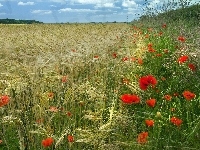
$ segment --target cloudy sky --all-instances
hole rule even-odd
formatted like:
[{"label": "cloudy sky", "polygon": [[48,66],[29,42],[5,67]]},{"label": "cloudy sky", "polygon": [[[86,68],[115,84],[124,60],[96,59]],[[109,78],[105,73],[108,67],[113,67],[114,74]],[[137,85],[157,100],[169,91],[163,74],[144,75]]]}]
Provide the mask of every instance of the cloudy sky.
[{"label": "cloudy sky", "polygon": [[[131,21],[138,18],[142,14],[145,7],[148,6],[148,8],[154,8],[155,10],[159,10],[159,6],[161,6],[168,0],[4,0],[0,0],[0,19],[9,18],[13,19],[34,20],[40,21],[45,23],[76,22],[107,22],[105,21],[114,22],[112,21],[122,22]],[[187,0],[193,2],[199,2],[199,0]],[[145,4],[145,1],[149,3]]]}]

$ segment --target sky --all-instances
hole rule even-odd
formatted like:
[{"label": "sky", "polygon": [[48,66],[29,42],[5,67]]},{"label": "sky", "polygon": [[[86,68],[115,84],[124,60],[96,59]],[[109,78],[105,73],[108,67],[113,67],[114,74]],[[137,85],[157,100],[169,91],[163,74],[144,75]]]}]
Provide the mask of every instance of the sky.
[{"label": "sky", "polygon": [[[144,12],[145,8],[151,8],[160,12],[160,6],[163,6],[168,0],[0,0],[0,19],[4,19],[7,18],[11,19],[30,20],[35,20],[40,21],[46,23],[57,23],[76,22],[80,23],[95,22],[111,22],[115,21],[120,22],[129,22],[140,17]],[[191,5],[196,2],[200,3],[200,0],[185,0],[187,1],[191,1]],[[181,1],[179,0],[171,0],[172,1]]]}]

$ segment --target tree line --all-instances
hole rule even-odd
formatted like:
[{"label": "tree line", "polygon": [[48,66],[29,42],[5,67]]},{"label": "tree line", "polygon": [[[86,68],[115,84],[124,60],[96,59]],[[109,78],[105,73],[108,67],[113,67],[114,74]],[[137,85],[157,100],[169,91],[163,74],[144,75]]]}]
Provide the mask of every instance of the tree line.
[{"label": "tree line", "polygon": [[5,18],[7,19],[0,19],[0,24],[39,24],[44,23],[39,21],[33,20],[19,20],[11,19]]}]

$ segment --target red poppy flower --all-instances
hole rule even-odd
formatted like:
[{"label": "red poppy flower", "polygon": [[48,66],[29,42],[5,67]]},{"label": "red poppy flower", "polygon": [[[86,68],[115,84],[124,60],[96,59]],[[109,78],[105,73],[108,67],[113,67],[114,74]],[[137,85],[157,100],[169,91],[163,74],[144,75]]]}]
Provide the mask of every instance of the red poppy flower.
[{"label": "red poppy flower", "polygon": [[71,115],[73,114],[69,111],[67,111],[66,115],[69,117],[73,116]]},{"label": "red poppy flower", "polygon": [[142,132],[138,134],[137,142],[141,144],[145,144],[147,141],[148,136],[148,132]]},{"label": "red poppy flower", "polygon": [[166,28],[167,26],[168,25],[164,24],[163,23],[162,28]]},{"label": "red poppy flower", "polygon": [[147,90],[148,87],[150,83],[148,82],[147,78],[143,77],[142,78],[141,77],[139,81],[140,87],[142,90]]},{"label": "red poppy flower", "polygon": [[178,39],[179,41],[184,42],[186,41],[184,40],[186,40],[184,36],[179,36]]},{"label": "red poppy flower", "polygon": [[132,62],[136,61],[136,57],[132,57],[134,56],[130,57],[130,59]]},{"label": "red poppy flower", "polygon": [[156,99],[148,99],[150,100],[146,100],[146,104],[150,107],[154,107],[156,103]]},{"label": "red poppy flower", "polygon": [[58,112],[60,110],[58,108],[54,106],[50,106],[49,111],[52,112]]},{"label": "red poppy flower", "polygon": [[179,127],[182,123],[183,121],[180,119],[176,117],[172,117],[170,120],[170,122]]},{"label": "red poppy flower", "polygon": [[163,33],[164,32],[160,32],[159,31],[158,36],[161,36]]},{"label": "red poppy flower", "polygon": [[151,47],[148,47],[148,51],[151,52],[155,52],[156,50]]},{"label": "red poppy flower", "polygon": [[3,95],[2,97],[1,95],[0,102],[0,107],[1,107],[8,104],[10,100],[9,96],[5,95]]},{"label": "red poppy flower", "polygon": [[125,94],[121,96],[121,99],[123,103],[130,104],[135,104],[140,103],[140,99],[137,95]]},{"label": "red poppy flower", "polygon": [[49,98],[53,98],[54,94],[53,92],[49,92],[48,95]]},{"label": "red poppy flower", "polygon": [[154,121],[152,120],[145,120],[145,122],[146,126],[151,127],[155,126],[154,125]]},{"label": "red poppy flower", "polygon": [[148,43],[148,47],[152,47],[154,45],[152,43]]},{"label": "red poppy flower", "polygon": [[48,147],[51,146],[54,141],[52,137],[49,137],[47,138],[43,140],[42,139],[42,144],[44,147]]},{"label": "red poppy flower", "polygon": [[148,51],[151,52],[155,52],[155,49],[153,49],[153,44],[152,43],[148,43]]},{"label": "red poppy flower", "polygon": [[117,56],[117,53],[113,53],[112,56],[114,58],[118,57]]},{"label": "red poppy flower", "polygon": [[100,57],[97,55],[95,55],[94,58],[97,59]]},{"label": "red poppy flower", "polygon": [[186,55],[179,57],[178,61],[179,63],[183,63],[188,60],[189,57]]},{"label": "red poppy flower", "polygon": [[157,81],[155,77],[151,75],[146,75],[148,76],[144,76],[139,79],[139,84],[141,89],[143,90],[147,90],[148,86],[151,85],[152,87],[156,87],[155,86],[157,83]]},{"label": "red poppy flower", "polygon": [[195,71],[196,70],[196,66],[194,64],[190,63],[189,62],[188,67],[193,71]]},{"label": "red poppy flower", "polygon": [[185,91],[182,93],[185,99],[189,101],[189,100],[194,99],[196,95],[193,93],[189,91]]},{"label": "red poppy flower", "polygon": [[67,136],[68,142],[74,142],[74,136],[70,135]]},{"label": "red poppy flower", "polygon": [[67,76],[63,76],[61,80],[62,80],[62,84],[63,83],[67,82]]},{"label": "red poppy flower", "polygon": [[156,85],[157,83],[157,81],[155,77],[151,75],[148,75],[148,79],[149,81],[152,85]]},{"label": "red poppy flower", "polygon": [[142,58],[138,58],[137,60],[139,65],[142,65],[143,63],[143,59]]},{"label": "red poppy flower", "polygon": [[128,61],[130,59],[128,57],[124,57],[123,56],[122,61]]},{"label": "red poppy flower", "polygon": [[172,96],[167,94],[167,95],[164,96],[164,99],[168,101],[170,101],[172,97]]}]

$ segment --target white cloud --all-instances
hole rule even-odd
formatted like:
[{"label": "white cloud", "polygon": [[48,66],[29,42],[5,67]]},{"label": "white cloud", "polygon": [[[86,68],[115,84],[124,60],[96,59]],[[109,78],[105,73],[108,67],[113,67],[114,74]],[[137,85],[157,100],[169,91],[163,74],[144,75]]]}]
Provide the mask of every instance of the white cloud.
[{"label": "white cloud", "polygon": [[114,7],[114,4],[112,3],[106,3],[104,4],[103,5],[103,6],[108,7]]},{"label": "white cloud", "polygon": [[114,8],[115,7],[114,3],[106,3],[102,4],[98,3],[100,4],[96,4],[95,8],[107,7],[108,8]]},{"label": "white cloud", "polygon": [[34,5],[34,2],[20,2],[22,1],[18,2],[18,5],[24,6],[27,5]]},{"label": "white cloud", "polygon": [[95,4],[93,5],[99,4],[103,4],[101,5],[108,3],[114,3],[118,1],[115,0],[71,0],[71,2],[74,2],[84,4]]},{"label": "white cloud", "polygon": [[101,3],[101,0],[73,0],[76,2],[83,4],[96,4]]},{"label": "white cloud", "polygon": [[43,14],[52,14],[52,11],[44,11]]},{"label": "white cloud", "polygon": [[133,8],[128,8],[127,10],[129,15],[130,14],[136,14],[134,13],[139,12],[139,10]]},{"label": "white cloud", "polygon": [[[160,0],[154,0],[150,2],[148,7],[153,8],[162,3]],[[164,1],[163,0],[163,2],[164,2]]]},{"label": "white cloud", "polygon": [[50,5],[50,7],[57,7],[54,5]]},{"label": "white cloud", "polygon": [[76,9],[68,8],[64,8],[59,10],[60,14],[62,12],[95,12],[98,10],[84,9]]},{"label": "white cloud", "polygon": [[160,3],[160,0],[154,0],[151,2],[155,4]]},{"label": "white cloud", "polygon": [[118,2],[118,0],[70,0],[76,3],[79,3],[84,5],[89,4],[94,5],[95,10],[96,9],[101,8],[116,8],[115,5],[116,2]]},{"label": "white cloud", "polygon": [[0,2],[0,7],[2,7],[3,6]]},{"label": "white cloud", "polygon": [[137,5],[135,1],[131,0],[123,0],[122,5],[124,7],[137,7]]},{"label": "white cloud", "polygon": [[39,14],[43,15],[47,14],[51,14],[53,12],[50,10],[34,10],[30,12],[33,14]]}]

